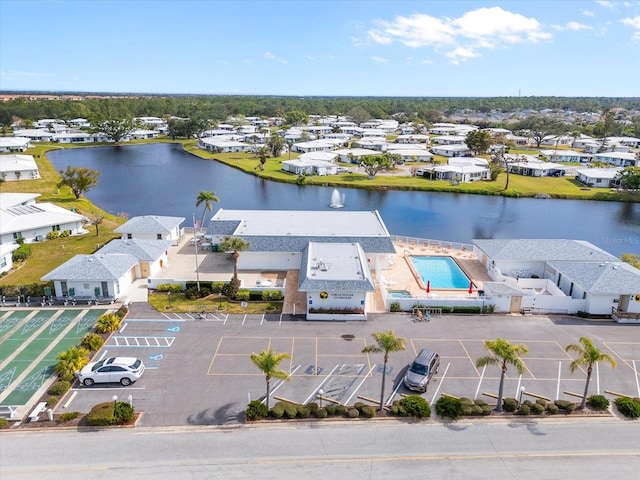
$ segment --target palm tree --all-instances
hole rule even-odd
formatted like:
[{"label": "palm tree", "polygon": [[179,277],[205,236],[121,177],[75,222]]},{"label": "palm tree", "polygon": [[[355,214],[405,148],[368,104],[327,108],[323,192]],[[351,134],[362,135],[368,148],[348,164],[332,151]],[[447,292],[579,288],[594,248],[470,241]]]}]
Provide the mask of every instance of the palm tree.
[{"label": "palm tree", "polygon": [[251,353],[250,357],[253,364],[265,374],[266,384],[266,403],[267,409],[269,409],[270,387],[271,378],[282,379],[280,380],[288,381],[290,377],[286,372],[278,369],[278,366],[283,360],[291,358],[288,353],[274,353],[273,348],[259,353]]},{"label": "palm tree", "polygon": [[525,365],[520,356],[528,353],[528,349],[525,345],[519,344],[512,344],[503,338],[499,338],[495,340],[484,342],[485,348],[492,354],[476,359],[476,367],[483,367],[489,365],[493,365],[500,366],[501,372],[496,410],[498,412],[502,412],[502,402],[504,386],[504,381],[506,374],[508,365],[513,365],[521,375],[525,370]]},{"label": "palm tree", "polygon": [[195,206],[198,207],[202,204],[204,207],[200,226],[204,228],[204,224],[205,216],[207,211],[212,211],[212,202],[218,202],[219,200],[215,193],[210,191],[200,191],[197,197]]},{"label": "palm tree", "polygon": [[236,283],[238,280],[238,259],[240,255],[239,251],[240,252],[246,250],[250,247],[250,243],[246,242],[246,241],[239,237],[229,237],[224,240],[219,246],[220,249],[225,252],[232,251],[232,255],[234,263],[234,269],[233,278]]},{"label": "palm tree", "polygon": [[59,353],[56,357],[57,363],[54,368],[55,373],[59,376],[73,376],[74,372],[83,368],[89,361],[89,356],[90,352],[86,349],[81,347],[70,346],[67,350]]},{"label": "palm tree", "polygon": [[616,366],[616,362],[614,358],[607,354],[603,353],[593,345],[592,339],[585,337],[580,337],[579,344],[570,344],[565,347],[565,352],[575,352],[579,355],[570,363],[569,368],[572,374],[578,368],[582,366],[587,366],[587,374],[585,387],[580,408],[583,409],[586,407],[586,403],[590,381],[592,373],[593,365],[600,362],[604,362],[609,363],[614,369]]},{"label": "palm tree", "polygon": [[384,359],[382,377],[382,381],[380,401],[379,411],[382,411],[384,404],[384,392],[385,388],[386,368],[390,352],[404,351],[406,343],[405,338],[397,337],[391,329],[387,331],[379,332],[375,332],[371,335],[375,338],[375,344],[368,345],[363,348],[362,353],[384,353]]},{"label": "palm tree", "polygon": [[260,167],[261,171],[264,171],[264,167],[268,158],[270,157],[271,153],[270,149],[265,145],[263,145],[256,150],[254,154],[260,161]]}]

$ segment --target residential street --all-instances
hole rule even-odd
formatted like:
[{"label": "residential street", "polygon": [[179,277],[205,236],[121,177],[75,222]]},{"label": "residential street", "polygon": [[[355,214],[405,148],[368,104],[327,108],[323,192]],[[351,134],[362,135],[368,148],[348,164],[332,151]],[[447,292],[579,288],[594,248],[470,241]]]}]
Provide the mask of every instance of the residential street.
[{"label": "residential street", "polygon": [[586,421],[573,418],[546,420],[482,420],[472,423],[406,423],[392,420],[340,423],[331,422],[229,427],[170,428],[9,432],[0,434],[0,477],[4,480],[33,480],[46,478],[99,479],[151,478],[155,480],[219,478],[230,479],[375,479],[452,478],[495,479],[500,478],[541,479],[613,478],[617,480],[636,479],[640,467],[639,426],[637,422],[609,418]]}]

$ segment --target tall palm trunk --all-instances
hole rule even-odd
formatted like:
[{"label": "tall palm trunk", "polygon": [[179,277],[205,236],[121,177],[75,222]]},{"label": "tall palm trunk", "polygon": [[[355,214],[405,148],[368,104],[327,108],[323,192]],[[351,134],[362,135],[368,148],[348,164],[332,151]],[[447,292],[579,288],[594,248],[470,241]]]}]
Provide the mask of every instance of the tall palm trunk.
[{"label": "tall palm trunk", "polygon": [[232,255],[232,256],[234,263],[234,271],[233,275],[235,280],[237,281],[238,279],[238,264],[239,252],[235,251],[234,251]]},{"label": "tall palm trunk", "polygon": [[266,405],[268,410],[269,410],[269,406],[270,390],[270,376],[267,375],[266,378],[266,387],[267,385],[266,392]]},{"label": "tall palm trunk", "polygon": [[593,368],[591,364],[590,364],[587,370],[587,375],[584,392],[580,407],[581,409],[585,409],[586,407],[586,403],[588,392],[591,377]]},{"label": "tall palm trunk", "polygon": [[505,364],[503,364],[499,386],[498,399],[497,398],[496,412],[501,413],[503,409],[502,407],[502,403],[504,387],[504,381],[507,370],[507,368]]},{"label": "tall palm trunk", "polygon": [[380,400],[379,411],[381,412],[383,411],[384,401],[385,382],[386,378],[386,370],[388,358],[388,354],[385,354],[384,359],[383,366],[382,383]]}]

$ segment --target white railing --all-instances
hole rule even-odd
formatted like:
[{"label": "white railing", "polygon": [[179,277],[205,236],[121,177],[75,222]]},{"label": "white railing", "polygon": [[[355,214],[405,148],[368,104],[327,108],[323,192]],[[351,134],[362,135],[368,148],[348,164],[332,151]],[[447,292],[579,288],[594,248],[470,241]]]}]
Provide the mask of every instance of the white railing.
[{"label": "white railing", "polygon": [[419,247],[433,248],[437,249],[439,248],[443,250],[463,250],[473,252],[473,245],[465,243],[431,239],[427,239],[418,237],[402,236],[392,235],[391,237],[393,242],[404,248]]}]

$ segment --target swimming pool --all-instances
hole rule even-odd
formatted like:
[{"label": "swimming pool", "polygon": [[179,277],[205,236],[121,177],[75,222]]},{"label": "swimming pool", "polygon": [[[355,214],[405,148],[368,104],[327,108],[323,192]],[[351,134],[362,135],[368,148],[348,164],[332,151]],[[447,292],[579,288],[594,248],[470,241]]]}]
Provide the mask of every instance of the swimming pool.
[{"label": "swimming pool", "polygon": [[431,289],[468,289],[470,284],[470,280],[457,264],[452,257],[442,256],[410,256],[411,262],[416,272],[422,280],[423,284],[423,289],[429,283]]}]

